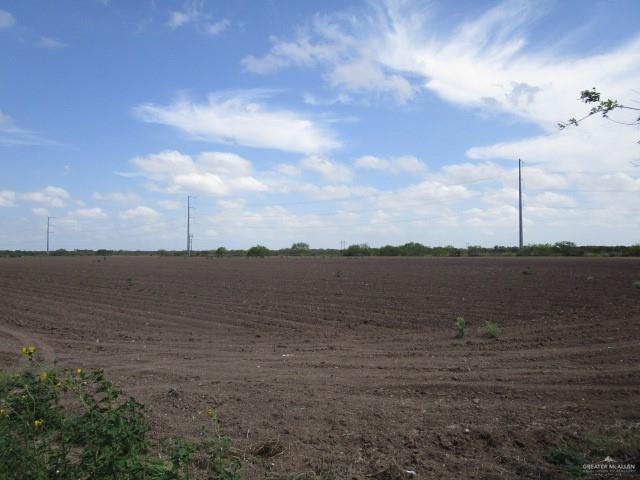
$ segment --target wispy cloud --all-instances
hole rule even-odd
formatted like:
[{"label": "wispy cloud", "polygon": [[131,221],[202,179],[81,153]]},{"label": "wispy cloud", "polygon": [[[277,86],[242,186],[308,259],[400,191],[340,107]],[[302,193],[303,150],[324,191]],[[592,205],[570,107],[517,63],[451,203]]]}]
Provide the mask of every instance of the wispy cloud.
[{"label": "wispy cloud", "polygon": [[173,11],[169,12],[169,19],[166,25],[173,30],[189,25],[194,25],[197,29],[203,33],[214,36],[222,33],[229,27],[231,22],[227,18],[216,21],[213,20],[213,16],[204,10],[204,3],[200,0],[193,0],[185,3],[181,10]]},{"label": "wispy cloud", "polygon": [[48,36],[42,36],[38,44],[41,47],[51,49],[58,49],[67,47],[67,44]]},{"label": "wispy cloud", "polygon": [[162,106],[149,103],[136,107],[134,112],[142,121],[167,125],[183,131],[199,140],[221,143],[239,144],[251,147],[266,148],[303,153],[316,153],[326,151],[340,146],[340,142],[332,132],[318,121],[294,111],[267,106],[263,101],[265,94],[251,91],[210,94],[207,103],[197,103],[187,99],[182,99],[170,105]]},{"label": "wispy cloud", "polygon": [[358,19],[354,16],[336,15],[316,15],[308,24],[300,28],[294,40],[282,40],[271,37],[272,47],[268,53],[260,57],[249,55],[242,59],[242,64],[245,70],[258,74],[269,74],[281,69],[294,66],[309,68],[320,66],[326,68],[327,72],[324,77],[331,86],[355,93],[365,93],[391,97],[403,104],[413,98],[417,90],[409,80],[375,58],[376,45],[373,34],[365,39],[360,32],[376,28],[368,18]]},{"label": "wispy cloud", "polygon": [[574,131],[557,132],[556,123],[580,112],[580,104],[575,100],[580,91],[594,85],[606,95],[623,101],[634,97],[634,90],[640,81],[640,36],[597,54],[567,54],[558,47],[536,47],[528,38],[533,25],[545,18],[552,6],[539,7],[539,3],[525,0],[502,1],[478,15],[462,19],[443,33],[437,13],[426,11],[416,2],[387,2],[366,7],[356,15],[339,14],[315,17],[297,30],[292,39],[271,38],[272,48],[262,56],[246,56],[242,62],[247,71],[265,75],[289,67],[322,69],[325,80],[338,91],[380,96],[386,92],[400,102],[408,103],[420,92],[432,92],[447,102],[489,115],[501,113],[538,126],[545,135],[473,148],[467,152],[472,159],[513,158],[523,157],[532,162],[552,163],[565,169],[586,168],[621,168],[640,158],[639,154],[631,147],[638,129],[623,127],[594,117]]},{"label": "wispy cloud", "polygon": [[6,11],[2,10],[0,10],[0,30],[5,29],[11,28],[16,22],[15,17],[10,13]]},{"label": "wispy cloud", "polygon": [[47,139],[40,135],[39,133],[18,127],[15,122],[11,117],[0,110],[0,145],[58,145],[58,143]]}]

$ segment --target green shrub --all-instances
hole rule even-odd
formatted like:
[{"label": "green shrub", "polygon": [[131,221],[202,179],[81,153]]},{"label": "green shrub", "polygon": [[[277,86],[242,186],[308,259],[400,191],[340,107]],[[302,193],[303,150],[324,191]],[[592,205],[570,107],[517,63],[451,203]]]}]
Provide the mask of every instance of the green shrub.
[{"label": "green shrub", "polygon": [[353,244],[348,247],[344,253],[345,256],[372,256],[372,249],[366,244]]},{"label": "green shrub", "polygon": [[563,471],[569,474],[574,478],[583,478],[586,474],[582,467],[587,461],[583,454],[579,450],[567,445],[562,445],[547,451],[544,455],[544,459],[549,463],[554,465]]},{"label": "green shrub", "polygon": [[297,242],[292,245],[290,249],[290,254],[293,255],[308,255],[310,252],[310,247],[308,243],[302,242]]},{"label": "green shrub", "polygon": [[457,338],[463,338],[466,332],[466,322],[464,318],[460,316],[456,318],[455,323],[455,327],[457,332],[456,335]]},{"label": "green shrub", "polygon": [[210,409],[207,414],[213,420],[213,431],[197,445],[176,438],[167,453],[154,451],[148,437],[150,427],[144,416],[144,407],[134,399],[126,397],[107,380],[100,369],[86,374],[79,368],[73,371],[56,366],[46,367],[35,359],[35,347],[23,347],[23,354],[29,359],[29,367],[23,371],[12,375],[0,373],[0,479],[79,479],[178,480],[191,478],[192,465],[198,455],[199,465],[206,470],[210,479],[238,480],[239,462],[230,455],[230,440],[220,435],[214,412]]},{"label": "green shrub", "polygon": [[487,321],[485,324],[484,329],[485,334],[490,338],[497,338],[499,333],[498,327],[495,323]]},{"label": "green shrub", "polygon": [[270,255],[270,251],[267,247],[259,245],[250,248],[247,252],[247,256],[254,257],[264,257]]}]

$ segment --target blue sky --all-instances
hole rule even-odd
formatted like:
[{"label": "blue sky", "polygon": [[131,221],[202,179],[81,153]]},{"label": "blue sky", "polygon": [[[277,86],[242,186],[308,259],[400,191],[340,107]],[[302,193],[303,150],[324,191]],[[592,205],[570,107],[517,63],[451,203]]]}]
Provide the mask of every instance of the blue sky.
[{"label": "blue sky", "polygon": [[[303,240],[316,247],[338,247],[341,241],[379,245],[390,243],[513,245],[517,243],[517,157],[524,159],[525,243],[569,240],[582,244],[628,244],[640,242],[640,166],[640,128],[592,117],[579,127],[558,131],[556,123],[587,110],[577,100],[580,91],[593,86],[632,107],[640,103],[640,4],[636,1],[377,2],[219,1],[130,1],[104,0],[42,2],[0,0],[0,249],[43,249],[47,216],[55,217],[53,248],[184,249],[186,196],[195,195],[193,218],[194,249],[243,248],[260,243],[276,249]],[[632,121],[631,112],[616,112],[611,120]]]}]

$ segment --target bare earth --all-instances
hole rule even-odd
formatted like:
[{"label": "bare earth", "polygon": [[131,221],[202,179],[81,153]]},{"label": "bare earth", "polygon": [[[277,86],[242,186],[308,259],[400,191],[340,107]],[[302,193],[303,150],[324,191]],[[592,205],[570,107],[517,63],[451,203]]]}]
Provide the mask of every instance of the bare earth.
[{"label": "bare earth", "polygon": [[[640,259],[424,258],[280,258],[46,257],[0,259],[0,368],[20,365],[19,351],[22,344],[35,344],[46,358],[70,367],[104,368],[112,380],[147,406],[149,416],[162,435],[198,435],[208,405],[217,408],[223,430],[241,446],[279,438],[286,451],[271,459],[251,459],[242,474],[248,480],[329,469],[338,478],[388,478],[379,472],[391,465],[416,472],[415,478],[558,478],[553,466],[544,461],[543,454],[554,446],[580,441],[594,432],[639,428],[640,412],[640,290],[632,285],[640,276]],[[499,339],[488,339],[480,329],[487,320],[499,324]],[[470,328],[463,339],[456,339],[453,321],[462,315]]]}]

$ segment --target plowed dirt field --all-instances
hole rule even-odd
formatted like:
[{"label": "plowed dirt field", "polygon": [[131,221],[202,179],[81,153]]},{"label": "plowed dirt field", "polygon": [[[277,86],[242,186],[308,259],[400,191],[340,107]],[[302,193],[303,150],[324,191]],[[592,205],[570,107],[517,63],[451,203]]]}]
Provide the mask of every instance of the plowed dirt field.
[{"label": "plowed dirt field", "polygon": [[[243,469],[243,478],[397,478],[405,469],[407,478],[562,478],[561,472],[543,456],[565,445],[581,445],[592,435],[638,434],[640,418],[640,290],[633,285],[640,277],[639,259],[427,258],[239,258],[115,257],[0,258],[0,367],[13,369],[25,361],[19,358],[20,345],[35,344],[47,360],[56,359],[68,367],[104,368],[111,379],[147,406],[149,416],[162,435],[196,436],[204,422],[203,415],[209,405],[216,407],[223,429],[240,447],[278,439],[285,451],[272,458],[251,458]],[[469,326],[464,338],[456,338],[453,322],[461,315]],[[498,325],[498,338],[489,338],[481,329],[488,320]]]}]

